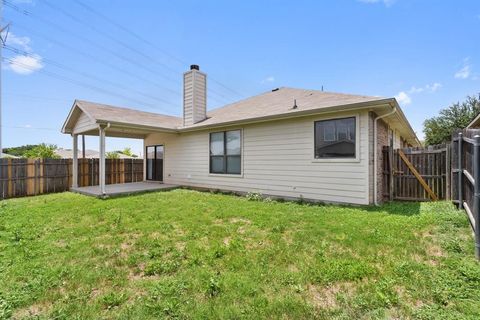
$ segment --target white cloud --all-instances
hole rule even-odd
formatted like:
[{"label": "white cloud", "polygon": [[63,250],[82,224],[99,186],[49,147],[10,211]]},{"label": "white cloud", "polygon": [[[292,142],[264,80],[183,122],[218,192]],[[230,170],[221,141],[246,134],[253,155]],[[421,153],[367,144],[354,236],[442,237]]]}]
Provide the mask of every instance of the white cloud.
[{"label": "white cloud", "polygon": [[467,79],[470,77],[471,71],[471,66],[467,64],[468,65],[465,65],[458,71],[454,74],[454,78],[459,79]]},{"label": "white cloud", "polygon": [[26,56],[22,55],[18,55],[10,59],[9,69],[16,73],[23,75],[28,75],[34,72],[43,68],[44,66],[42,62],[42,58],[39,55],[33,54],[32,55]]},{"label": "white cloud", "polygon": [[414,86],[415,87],[412,87],[409,91],[409,93],[420,93],[424,91],[425,89],[422,87],[418,88]]},{"label": "white cloud", "polygon": [[418,87],[413,86],[407,91],[402,91],[398,93],[395,97],[400,104],[405,105],[411,104],[412,100],[411,96],[416,94],[425,93],[431,93],[435,92],[441,88],[442,84],[435,82],[435,83],[424,85],[426,86]]},{"label": "white cloud", "polygon": [[356,0],[363,3],[370,4],[383,3],[386,7],[390,7],[392,5],[397,1],[395,0]]},{"label": "white cloud", "polygon": [[275,80],[276,79],[272,76],[268,76],[268,77],[262,80],[261,82],[264,83],[273,83]]},{"label": "white cloud", "polygon": [[431,92],[435,92],[442,87],[442,84],[438,83],[434,83],[431,85],[426,85],[426,90]]},{"label": "white cloud", "polygon": [[31,40],[29,37],[21,36],[16,36],[13,32],[9,32],[7,36],[6,46],[7,45],[8,45],[16,47],[20,47],[22,50],[27,51],[31,51],[31,47],[30,46]]},{"label": "white cloud", "polygon": [[402,91],[395,96],[395,97],[398,102],[403,105],[407,105],[411,103],[411,99],[409,95],[406,92]]},{"label": "white cloud", "polygon": [[415,94],[425,92],[435,92],[442,87],[442,84],[436,82],[432,84],[428,84],[422,87],[417,87],[413,86],[408,92],[410,94]]},{"label": "white cloud", "polygon": [[468,57],[463,59],[463,63],[461,68],[454,74],[454,78],[459,79],[469,79],[476,80],[474,79],[478,76],[473,74],[472,73],[472,65],[470,62],[470,58]]},{"label": "white cloud", "polygon": [[26,55],[19,54],[14,56],[10,58],[9,64],[6,68],[18,74],[27,75],[32,73],[44,67],[41,56],[37,54],[32,53],[31,42],[31,38],[24,36],[19,36],[9,31],[6,41],[6,45],[13,47],[26,52]]}]

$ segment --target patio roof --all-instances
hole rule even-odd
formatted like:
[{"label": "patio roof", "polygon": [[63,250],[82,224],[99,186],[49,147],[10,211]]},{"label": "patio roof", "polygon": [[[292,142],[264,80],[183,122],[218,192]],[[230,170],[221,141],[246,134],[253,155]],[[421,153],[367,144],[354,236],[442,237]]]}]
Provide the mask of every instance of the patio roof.
[{"label": "patio roof", "polygon": [[99,125],[110,125],[106,135],[114,137],[143,138],[147,134],[152,132],[167,131],[174,131],[182,122],[182,118],[171,116],[148,112],[96,103],[76,99],[62,128],[62,133],[73,134],[98,135],[98,131]]}]

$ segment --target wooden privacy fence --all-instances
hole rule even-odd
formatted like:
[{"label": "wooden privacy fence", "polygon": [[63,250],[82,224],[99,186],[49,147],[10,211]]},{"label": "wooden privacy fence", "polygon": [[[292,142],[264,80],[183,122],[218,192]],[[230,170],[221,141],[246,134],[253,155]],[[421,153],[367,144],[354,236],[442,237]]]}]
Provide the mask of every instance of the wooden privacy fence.
[{"label": "wooden privacy fence", "polygon": [[[62,192],[69,190],[72,183],[72,159],[0,159],[0,199],[43,194],[47,193]],[[106,184],[122,183],[143,181],[143,159],[106,159]],[[78,159],[78,187],[87,186],[99,185],[99,159]]]},{"label": "wooden privacy fence", "polygon": [[467,130],[458,131],[453,134],[452,143],[452,197],[459,208],[465,210],[475,234],[475,256],[480,260],[480,130],[476,129],[465,129]]},{"label": "wooden privacy fence", "polygon": [[434,146],[413,148],[395,149],[388,147],[383,147],[383,183],[384,197],[389,200],[405,200],[420,201],[450,199],[451,168],[450,155],[450,145],[441,144]]}]

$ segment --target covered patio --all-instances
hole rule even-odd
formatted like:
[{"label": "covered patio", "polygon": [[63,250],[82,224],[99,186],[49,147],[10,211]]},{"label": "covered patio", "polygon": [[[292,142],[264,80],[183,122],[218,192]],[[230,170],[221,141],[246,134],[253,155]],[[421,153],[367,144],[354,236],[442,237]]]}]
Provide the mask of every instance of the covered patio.
[{"label": "covered patio", "polygon": [[99,198],[105,198],[138,193],[142,193],[156,191],[166,191],[178,188],[178,185],[173,185],[161,183],[153,182],[133,182],[135,183],[112,184],[104,186],[106,187],[103,193],[98,186],[76,187],[72,187],[70,190],[73,192],[79,193],[84,195],[93,196]]},{"label": "covered patio", "polygon": [[[72,146],[73,154],[71,191],[100,198],[161,190],[171,190],[179,186],[163,184],[163,174],[146,175],[147,167],[146,163],[147,155],[145,155],[143,163],[143,181],[137,182],[114,184],[106,185],[106,137],[112,137],[138,139],[144,140],[148,134],[162,132],[175,132],[175,128],[180,125],[179,118],[166,116],[124,108],[120,108],[99,104],[76,100],[62,128],[62,132],[72,136]],[[98,177],[98,185],[88,186],[79,186],[78,160],[79,156],[78,135],[99,136],[99,154]],[[155,165],[159,172],[163,173],[163,148],[159,157],[155,151]]]}]

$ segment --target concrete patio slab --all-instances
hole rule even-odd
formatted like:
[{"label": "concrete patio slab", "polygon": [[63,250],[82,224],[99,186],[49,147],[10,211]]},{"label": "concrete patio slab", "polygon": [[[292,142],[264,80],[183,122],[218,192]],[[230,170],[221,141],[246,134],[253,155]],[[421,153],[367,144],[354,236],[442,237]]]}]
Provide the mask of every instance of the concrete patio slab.
[{"label": "concrete patio slab", "polygon": [[178,185],[167,184],[152,182],[136,182],[132,183],[116,184],[105,185],[106,193],[102,194],[99,186],[92,186],[72,188],[71,187],[70,191],[81,194],[89,196],[93,196],[99,198],[106,198],[124,195],[139,193],[158,191],[166,191],[178,188]]}]

